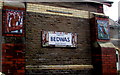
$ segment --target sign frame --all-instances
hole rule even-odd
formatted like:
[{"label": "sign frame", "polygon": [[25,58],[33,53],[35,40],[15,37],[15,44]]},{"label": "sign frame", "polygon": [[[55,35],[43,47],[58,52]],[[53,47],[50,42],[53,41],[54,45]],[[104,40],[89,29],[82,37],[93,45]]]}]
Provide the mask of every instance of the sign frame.
[{"label": "sign frame", "polygon": [[42,47],[62,47],[75,48],[77,47],[77,34],[75,33],[59,32],[55,31],[42,31]]},{"label": "sign frame", "polygon": [[[2,35],[5,36],[24,36],[25,32],[25,26],[24,22],[25,18],[25,11],[26,13],[25,8],[20,8],[7,6],[3,6],[3,10],[2,13],[3,11],[2,18],[3,18],[2,21]],[[16,19],[12,19],[16,17],[15,15],[18,14],[19,16],[19,19],[22,19],[22,22],[18,21],[15,22]],[[8,17],[11,16],[13,17],[9,19],[9,23],[8,21]],[[14,26],[12,28],[12,21],[13,23]],[[9,14],[7,16],[7,13],[11,13]],[[20,16],[21,12],[22,14],[22,16]],[[11,28],[10,26],[11,24]],[[10,15],[11,14],[13,15]],[[18,25],[19,24],[21,25]]]},{"label": "sign frame", "polygon": [[[110,40],[109,27],[109,22],[108,18],[96,17],[97,31],[97,40],[100,41],[106,41]],[[100,26],[100,21],[102,25],[103,23],[103,26]],[[100,34],[100,28],[102,30]],[[103,37],[100,37],[101,34]]]}]

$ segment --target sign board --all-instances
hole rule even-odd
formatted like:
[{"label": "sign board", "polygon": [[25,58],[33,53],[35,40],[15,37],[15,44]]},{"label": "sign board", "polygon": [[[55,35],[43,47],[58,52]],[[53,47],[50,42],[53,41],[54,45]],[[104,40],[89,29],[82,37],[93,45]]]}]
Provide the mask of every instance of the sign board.
[{"label": "sign board", "polygon": [[18,37],[18,35],[22,36],[24,33],[24,23],[23,25],[24,21],[24,17],[23,19],[25,12],[25,10],[23,9],[19,9],[15,8],[17,9],[10,7],[12,8],[8,7],[10,8],[6,7],[4,7],[3,12],[3,34],[6,36],[12,36],[17,35]]},{"label": "sign board", "polygon": [[101,18],[97,18],[97,22],[98,30],[98,39],[103,40],[109,40],[110,39],[109,32],[108,19]]},{"label": "sign board", "polygon": [[49,31],[42,31],[42,46],[45,47],[76,47],[77,43],[77,34],[75,33],[69,33],[63,32]]}]

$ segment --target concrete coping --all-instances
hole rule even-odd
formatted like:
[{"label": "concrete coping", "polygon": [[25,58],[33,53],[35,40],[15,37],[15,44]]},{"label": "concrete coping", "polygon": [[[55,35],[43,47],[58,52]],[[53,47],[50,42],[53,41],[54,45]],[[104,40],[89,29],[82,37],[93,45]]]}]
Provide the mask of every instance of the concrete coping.
[{"label": "concrete coping", "polygon": [[116,47],[112,44],[114,43],[108,42],[98,42],[98,43],[101,47],[114,48]]},{"label": "concrete coping", "polygon": [[25,4],[21,2],[4,2],[3,5],[5,6],[16,7],[21,8],[25,8]]},{"label": "concrete coping", "polygon": [[89,12],[92,14],[98,15],[107,16],[105,14],[101,13]]},{"label": "concrete coping", "polygon": [[120,52],[120,48],[116,47],[115,48],[116,50]]},{"label": "concrete coping", "polygon": [[6,75],[1,72],[0,73],[0,74],[1,75]]},{"label": "concrete coping", "polygon": [[30,65],[26,66],[26,69],[61,69],[65,70],[69,69],[76,70],[89,69],[93,69],[93,65],[37,65],[35,66]]},{"label": "concrete coping", "polygon": [[94,15],[106,17],[110,18],[109,17],[102,13],[90,12],[90,18],[96,17]]}]

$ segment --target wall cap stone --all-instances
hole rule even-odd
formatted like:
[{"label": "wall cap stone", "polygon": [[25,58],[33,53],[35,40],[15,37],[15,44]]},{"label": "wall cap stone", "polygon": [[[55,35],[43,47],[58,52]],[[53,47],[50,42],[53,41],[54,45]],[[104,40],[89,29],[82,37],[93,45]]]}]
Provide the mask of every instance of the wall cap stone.
[{"label": "wall cap stone", "polygon": [[33,65],[35,66],[29,65],[25,67],[27,68],[25,69],[64,69],[62,70],[69,69],[77,70],[88,69],[92,69],[93,67],[93,65],[35,65],[37,66]]},{"label": "wall cap stone", "polygon": [[21,8],[25,8],[25,4],[21,2],[4,2],[4,6],[16,7]]}]

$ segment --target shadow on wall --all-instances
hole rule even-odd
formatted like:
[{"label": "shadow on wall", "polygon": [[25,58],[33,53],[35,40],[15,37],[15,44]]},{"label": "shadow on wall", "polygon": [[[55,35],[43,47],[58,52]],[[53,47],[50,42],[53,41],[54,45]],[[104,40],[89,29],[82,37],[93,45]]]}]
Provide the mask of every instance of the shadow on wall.
[{"label": "shadow on wall", "polygon": [[120,75],[120,69],[118,72],[118,75]]}]

